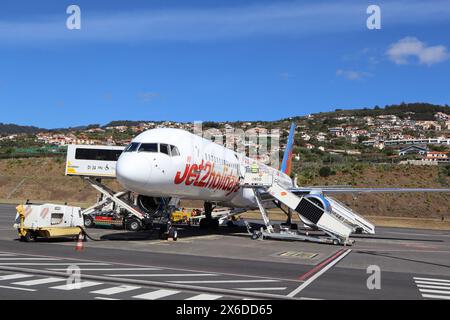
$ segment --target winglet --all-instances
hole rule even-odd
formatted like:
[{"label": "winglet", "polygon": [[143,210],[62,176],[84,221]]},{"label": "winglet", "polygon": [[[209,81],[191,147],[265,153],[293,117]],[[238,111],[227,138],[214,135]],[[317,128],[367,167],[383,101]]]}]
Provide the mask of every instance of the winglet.
[{"label": "winglet", "polygon": [[291,174],[293,146],[294,141],[294,137],[296,125],[293,121],[291,125],[287,143],[283,158],[281,165],[281,171],[288,175],[290,175]]}]

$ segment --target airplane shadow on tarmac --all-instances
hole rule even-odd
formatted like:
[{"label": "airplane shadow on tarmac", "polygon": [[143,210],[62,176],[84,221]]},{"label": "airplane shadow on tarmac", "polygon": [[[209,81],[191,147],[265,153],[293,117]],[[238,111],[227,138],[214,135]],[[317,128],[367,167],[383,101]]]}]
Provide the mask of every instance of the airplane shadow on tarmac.
[{"label": "airplane shadow on tarmac", "polygon": [[446,268],[450,268],[450,265],[435,263],[427,261],[415,259],[404,258],[396,256],[390,255],[389,253],[375,252],[366,251],[362,251],[356,250],[358,251],[354,251],[354,253],[361,254],[365,254],[379,257],[383,257],[398,260],[412,262],[424,264],[434,266],[442,267]]},{"label": "airplane shadow on tarmac", "polygon": [[[131,231],[127,231],[102,234],[98,238],[98,235],[94,235],[90,231],[94,229],[87,229],[88,238],[84,241],[130,241],[159,240],[159,229],[144,230],[135,232]],[[199,237],[199,238],[210,235],[226,235],[241,237],[249,237],[246,228],[240,227],[225,227],[218,230],[202,230],[197,227],[182,226],[178,227],[178,239]],[[73,237],[43,238],[39,237],[33,240],[33,242],[42,243],[51,243],[72,242],[77,241],[77,236]],[[95,228],[95,231],[102,230],[106,232],[112,228]],[[17,237],[14,241],[21,241]]]},{"label": "airplane shadow on tarmac", "polygon": [[385,240],[404,241],[411,241],[430,242],[434,242],[438,243],[445,242],[442,240],[438,240],[417,238],[395,237],[374,236],[370,235],[351,235],[352,240],[353,239],[365,239],[372,240],[370,239],[377,240]]},{"label": "airplane shadow on tarmac", "polygon": [[[249,235],[246,228],[237,226],[233,227],[221,227],[217,230],[212,229],[204,230],[194,226],[176,226],[178,230],[178,239],[202,237],[209,235],[219,235],[246,238],[250,236]],[[159,240],[158,235],[158,229],[151,229],[153,230],[148,230],[136,232],[130,232],[126,231],[119,233],[114,233],[102,235],[99,239],[104,240],[130,241],[151,240]],[[409,241],[413,242],[418,241],[425,242],[440,243],[444,240],[395,237],[378,236],[368,235],[352,235],[351,238],[355,240],[361,239],[370,240],[376,240],[405,241]],[[322,232],[318,231],[309,231],[310,235],[321,236],[326,235]],[[252,230],[258,230],[264,225],[258,224],[251,223]]]},{"label": "airplane shadow on tarmac", "polygon": [[[197,227],[189,227],[183,226],[181,227],[177,227],[178,231],[178,239],[201,237],[212,235],[227,235],[241,237],[249,237],[245,228],[238,227],[232,228],[221,228],[218,230],[202,230]],[[118,241],[130,241],[153,240],[159,240],[159,234],[158,229],[149,230],[134,232],[130,232],[126,231],[118,233],[103,234],[100,238],[100,240]]]}]

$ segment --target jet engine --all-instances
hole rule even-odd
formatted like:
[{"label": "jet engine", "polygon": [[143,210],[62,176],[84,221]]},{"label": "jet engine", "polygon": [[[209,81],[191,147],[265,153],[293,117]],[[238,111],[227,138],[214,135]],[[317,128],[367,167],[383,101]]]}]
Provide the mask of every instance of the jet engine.
[{"label": "jet engine", "polygon": [[157,211],[161,204],[161,198],[147,196],[143,195],[139,195],[136,201],[139,208],[146,213],[150,214],[154,214]]}]

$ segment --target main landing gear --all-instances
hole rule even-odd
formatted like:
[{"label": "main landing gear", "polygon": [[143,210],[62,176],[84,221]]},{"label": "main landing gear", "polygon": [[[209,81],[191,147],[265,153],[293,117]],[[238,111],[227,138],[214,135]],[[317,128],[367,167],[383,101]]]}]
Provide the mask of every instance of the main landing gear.
[{"label": "main landing gear", "polygon": [[219,222],[217,219],[213,219],[212,216],[213,207],[212,203],[208,202],[204,202],[205,218],[201,219],[200,222],[200,229],[209,229],[218,230],[219,226]]}]

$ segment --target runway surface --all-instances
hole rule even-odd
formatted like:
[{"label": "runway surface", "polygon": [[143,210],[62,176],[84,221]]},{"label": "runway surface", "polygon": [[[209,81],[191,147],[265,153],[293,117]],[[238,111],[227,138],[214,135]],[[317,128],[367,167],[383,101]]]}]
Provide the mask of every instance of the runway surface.
[{"label": "runway surface", "polygon": [[[88,229],[92,236],[104,241],[85,241],[83,251],[75,251],[75,241],[61,239],[28,243],[18,242],[17,231],[12,228],[15,212],[14,205],[0,205],[0,299],[133,299],[140,300],[175,299],[179,300],[198,299],[210,300],[225,299],[450,299],[450,232],[395,228],[377,228],[377,234],[373,236],[360,235],[353,237],[355,244],[349,247],[300,242],[290,242],[270,240],[253,240],[241,229],[222,228],[213,234],[195,230],[179,230],[179,241],[173,242],[157,240],[157,233],[142,232],[134,233],[121,230],[104,229]],[[374,279],[373,270],[380,270],[379,277]]]}]

